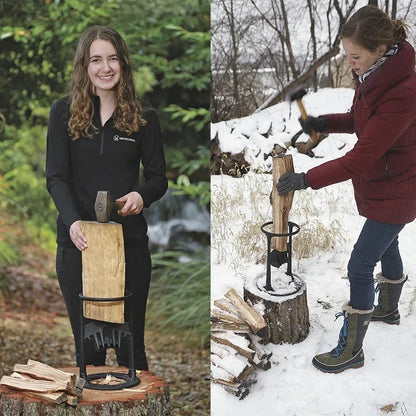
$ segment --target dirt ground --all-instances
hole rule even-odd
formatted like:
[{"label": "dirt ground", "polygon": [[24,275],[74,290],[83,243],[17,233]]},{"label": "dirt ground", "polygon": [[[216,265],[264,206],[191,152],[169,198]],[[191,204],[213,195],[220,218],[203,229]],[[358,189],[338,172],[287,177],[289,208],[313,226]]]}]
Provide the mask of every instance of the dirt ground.
[{"label": "dirt ground", "polygon": [[[32,247],[24,252],[22,265],[1,270],[0,280],[7,283],[2,285],[8,287],[7,291],[0,291],[0,375],[11,373],[15,363],[26,363],[29,358],[43,362],[55,367],[75,366],[73,340],[64,305],[54,270],[54,256]],[[146,345],[150,370],[169,383],[172,416],[206,416],[210,414],[209,351],[200,347],[186,344],[181,340],[180,335],[176,336],[148,331],[146,335]],[[112,357],[111,350],[107,357],[111,365]]]}]

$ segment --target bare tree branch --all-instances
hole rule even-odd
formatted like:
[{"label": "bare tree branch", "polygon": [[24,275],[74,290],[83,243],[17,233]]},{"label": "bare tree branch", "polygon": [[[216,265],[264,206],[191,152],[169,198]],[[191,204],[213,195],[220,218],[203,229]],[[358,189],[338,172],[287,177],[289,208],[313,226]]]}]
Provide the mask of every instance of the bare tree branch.
[{"label": "bare tree branch", "polygon": [[317,59],[316,61],[312,62],[309,68],[288,84],[281,90],[272,95],[268,100],[259,107],[255,112],[257,112],[276,104],[281,101],[284,100],[288,93],[298,87],[304,84],[310,77],[313,72],[322,65],[329,60],[338,54],[340,50],[339,47],[332,47],[329,51]]},{"label": "bare tree branch", "polygon": [[397,11],[397,0],[392,0],[392,4],[391,19],[395,20],[396,19]]},{"label": "bare tree branch", "polygon": [[[315,20],[313,14],[312,0],[307,0],[307,3],[310,21],[310,27],[312,46],[312,57],[313,61],[315,61],[317,57],[317,45],[315,31]],[[313,74],[313,81],[314,91],[316,91],[318,86],[317,77],[317,71],[315,70]]]}]

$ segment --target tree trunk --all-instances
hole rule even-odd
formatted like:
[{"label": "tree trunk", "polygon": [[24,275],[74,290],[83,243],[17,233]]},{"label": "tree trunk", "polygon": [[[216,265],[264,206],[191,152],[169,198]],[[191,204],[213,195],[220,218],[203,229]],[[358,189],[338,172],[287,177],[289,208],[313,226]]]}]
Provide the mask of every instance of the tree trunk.
[{"label": "tree trunk", "polygon": [[[28,393],[14,390],[4,386],[0,386],[0,415],[5,416],[98,416],[131,416],[135,415],[148,416],[170,416],[169,393],[168,384],[148,371],[138,371],[138,376],[141,381],[139,385],[128,389],[110,391],[83,389],[83,399],[75,407],[64,404],[56,404],[40,398],[31,397]],[[123,372],[128,370],[122,367],[96,367],[90,366],[86,368],[89,374],[105,372],[104,373],[117,371]],[[76,367],[64,368],[61,370],[72,372],[79,372]]]},{"label": "tree trunk", "polygon": [[[307,3],[310,21],[310,29],[312,45],[312,61],[315,61],[317,58],[317,44],[315,30],[315,24],[314,9],[311,0],[307,0]],[[318,80],[317,71],[316,69],[313,73],[312,80],[315,93],[316,92],[318,88]]]},{"label": "tree trunk", "polygon": [[244,299],[249,301],[252,305],[261,304],[263,312],[262,313],[268,325],[270,333],[270,342],[274,344],[289,343],[298,343],[304,340],[309,332],[309,316],[307,302],[307,294],[305,281],[301,281],[302,286],[298,292],[294,295],[278,297],[271,296],[267,293],[244,287]]},{"label": "tree trunk", "polygon": [[393,0],[392,3],[391,19],[395,20],[396,19],[397,11],[397,0]]}]

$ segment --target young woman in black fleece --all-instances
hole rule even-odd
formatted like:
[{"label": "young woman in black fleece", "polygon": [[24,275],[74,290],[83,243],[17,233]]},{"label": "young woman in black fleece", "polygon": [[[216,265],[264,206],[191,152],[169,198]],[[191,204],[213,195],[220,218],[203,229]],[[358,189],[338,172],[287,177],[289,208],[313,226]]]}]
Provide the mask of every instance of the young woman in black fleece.
[{"label": "young woman in black fleece", "polygon": [[[116,200],[125,203],[123,208],[112,216],[111,220],[122,224],[125,246],[126,272],[126,289],[133,293],[133,299],[128,302],[132,307],[133,316],[134,360],[136,369],[148,370],[144,342],[144,325],[146,304],[151,274],[151,261],[148,246],[147,225],[141,210],[163,196],[167,188],[165,173],[165,162],[158,119],[154,109],[144,109],[135,94],[131,66],[126,45],[119,33],[108,27],[93,26],[87,29],[80,38],[74,60],[74,69],[70,96],[58,100],[51,109],[48,129],[46,171],[48,190],[58,210],[57,231],[57,252],[56,263],[58,279],[68,312],[75,340],[77,364],[79,361],[79,295],[82,291],[81,251],[88,247],[88,243],[79,226],[81,220],[96,220],[94,206],[97,190],[108,190]],[[105,351],[96,352],[92,345],[87,344],[85,352],[86,364],[105,365]],[[122,345],[116,352],[119,365],[127,366],[128,352]],[[139,183],[139,171],[140,161],[143,165],[144,183]]]}]

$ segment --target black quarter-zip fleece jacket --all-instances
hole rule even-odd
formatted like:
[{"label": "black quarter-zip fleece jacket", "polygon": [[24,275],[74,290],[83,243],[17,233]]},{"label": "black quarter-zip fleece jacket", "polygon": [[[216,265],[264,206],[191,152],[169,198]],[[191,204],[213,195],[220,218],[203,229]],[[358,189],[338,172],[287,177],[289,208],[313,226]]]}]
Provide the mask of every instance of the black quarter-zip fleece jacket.
[{"label": "black quarter-zip fleece jacket", "polygon": [[[155,111],[149,108],[144,110],[143,116],[148,123],[130,136],[116,129],[111,118],[102,127],[100,117],[100,99],[94,95],[94,106],[93,125],[99,129],[92,138],[79,137],[76,141],[70,138],[68,127],[70,115],[70,98],[66,97],[55,102],[50,112],[47,139],[46,176],[47,188],[58,210],[57,231],[57,244],[64,247],[75,247],[70,239],[69,230],[71,224],[78,220],[95,221],[96,217],[94,207],[97,191],[110,191],[113,200],[133,191],[137,191],[142,196],[145,208],[163,196],[167,188],[166,169],[159,122]],[[114,211],[111,220],[122,224],[125,243],[126,246],[142,246],[148,243],[146,222],[142,213],[123,218]],[[143,165],[144,183],[139,183],[139,175],[140,161]]]}]

